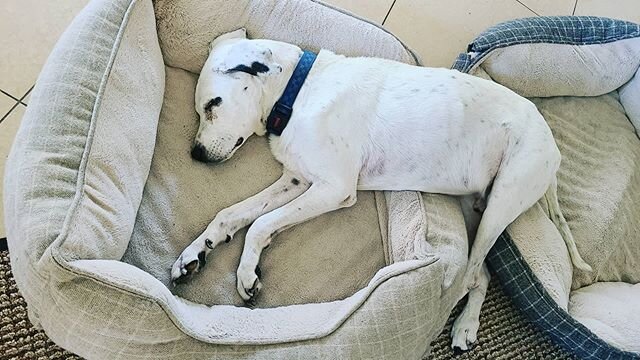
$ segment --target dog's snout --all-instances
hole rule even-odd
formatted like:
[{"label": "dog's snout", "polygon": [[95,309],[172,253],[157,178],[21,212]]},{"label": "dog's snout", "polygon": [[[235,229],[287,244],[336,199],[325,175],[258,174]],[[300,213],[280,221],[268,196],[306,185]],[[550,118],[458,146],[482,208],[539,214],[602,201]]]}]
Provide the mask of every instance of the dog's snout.
[{"label": "dog's snout", "polygon": [[237,147],[241,145],[242,145],[243,141],[244,143],[244,139],[245,138],[242,137],[238,138],[237,143],[236,141],[235,147]]},{"label": "dog's snout", "polygon": [[198,143],[196,143],[192,149],[191,153],[191,157],[195,160],[203,162],[207,162],[207,152],[205,148],[202,144]]}]

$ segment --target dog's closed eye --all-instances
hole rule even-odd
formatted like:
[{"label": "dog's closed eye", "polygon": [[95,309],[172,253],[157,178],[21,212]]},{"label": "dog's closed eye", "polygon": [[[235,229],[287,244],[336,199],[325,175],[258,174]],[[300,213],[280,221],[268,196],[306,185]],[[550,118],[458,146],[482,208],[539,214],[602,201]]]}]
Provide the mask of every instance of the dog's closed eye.
[{"label": "dog's closed eye", "polygon": [[218,106],[222,103],[222,99],[219,97],[215,97],[217,98],[210,99],[206,104],[204,108],[205,112],[207,112],[211,111],[212,107],[217,106]]}]

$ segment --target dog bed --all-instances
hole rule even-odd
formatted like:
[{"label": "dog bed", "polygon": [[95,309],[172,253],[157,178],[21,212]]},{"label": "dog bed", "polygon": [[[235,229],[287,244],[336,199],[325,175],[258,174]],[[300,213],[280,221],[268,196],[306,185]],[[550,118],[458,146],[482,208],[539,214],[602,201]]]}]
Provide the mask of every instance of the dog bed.
[{"label": "dog bed", "polygon": [[563,157],[558,176],[561,207],[571,229],[581,255],[594,270],[589,272],[572,268],[568,253],[561,237],[549,219],[544,199],[516,220],[500,238],[489,256],[489,261],[507,292],[530,319],[557,342],[581,358],[605,359],[614,358],[640,358],[640,199],[640,74],[640,25],[598,17],[543,17],[517,20],[498,25],[481,34],[456,61],[453,68],[495,81],[532,100],[550,125]]},{"label": "dog bed", "polygon": [[[170,267],[180,253],[206,226],[219,210],[261,190],[277,178],[281,167],[272,159],[266,139],[253,137],[231,161],[215,167],[193,162],[188,153],[199,122],[193,107],[195,82],[206,58],[209,41],[225,32],[245,26],[249,36],[287,41],[315,51],[325,48],[347,55],[371,55],[417,64],[417,58],[389,33],[372,24],[318,2],[299,0],[274,1],[170,0],[93,0],[70,25],[52,52],[39,77],[6,166],[4,206],[11,261],[16,282],[28,305],[29,319],[61,347],[91,359],[140,358],[316,358],[329,359],[386,358],[407,359],[425,356],[463,292],[461,284],[467,253],[466,231],[458,199],[412,192],[359,192],[356,206],[328,214],[281,233],[262,258],[263,289],[254,309],[244,307],[235,289],[235,273],[242,245],[243,232],[209,256],[207,266],[187,284],[170,286]],[[456,279],[450,288],[442,288],[444,273]]]}]

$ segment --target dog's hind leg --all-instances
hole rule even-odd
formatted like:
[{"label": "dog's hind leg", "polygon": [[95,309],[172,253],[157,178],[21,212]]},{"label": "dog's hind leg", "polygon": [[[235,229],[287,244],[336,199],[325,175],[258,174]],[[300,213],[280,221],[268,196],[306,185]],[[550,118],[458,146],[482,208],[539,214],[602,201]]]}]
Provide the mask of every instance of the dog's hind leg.
[{"label": "dog's hind leg", "polygon": [[482,216],[470,254],[465,279],[468,289],[473,289],[479,285],[482,264],[498,237],[510,223],[539,200],[545,194],[560,163],[560,155],[554,143],[550,146],[544,146],[545,144],[536,143],[534,147],[523,148],[520,144],[518,150],[506,153],[487,199],[487,207]]},{"label": "dog's hind leg", "polygon": [[479,318],[482,305],[485,299],[486,294],[490,279],[490,274],[485,263],[484,263],[478,285],[479,286],[469,291],[467,302],[463,310],[454,322],[451,332],[452,342],[452,348],[464,351],[469,350],[476,341],[477,337],[477,332],[479,328]]},{"label": "dog's hind leg", "polygon": [[573,265],[580,270],[591,272],[592,268],[583,260],[579,253],[575,242],[566,220],[561,211],[558,199],[557,190],[557,180],[554,176],[552,182],[545,195],[550,217],[559,231],[564,240],[570,255]]}]

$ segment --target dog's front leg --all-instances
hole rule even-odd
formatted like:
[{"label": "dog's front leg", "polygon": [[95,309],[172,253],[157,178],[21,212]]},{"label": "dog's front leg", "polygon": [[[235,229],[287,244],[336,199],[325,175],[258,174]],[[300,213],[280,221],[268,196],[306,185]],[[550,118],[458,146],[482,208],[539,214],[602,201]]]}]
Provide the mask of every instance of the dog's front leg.
[{"label": "dog's front leg", "polygon": [[354,185],[352,189],[346,186],[338,186],[325,183],[314,183],[305,193],[284,206],[258,218],[249,229],[246,235],[244,247],[237,273],[237,289],[241,297],[246,301],[250,302],[256,297],[262,286],[256,272],[262,250],[268,246],[276,233],[296,224],[300,223],[332,210],[353,205],[356,200],[356,190]]},{"label": "dog's front leg", "polygon": [[309,188],[309,184],[301,178],[290,172],[285,170],[283,174],[276,182],[257,194],[227,208],[220,211],[202,234],[195,239],[182,253],[172,266],[171,275],[172,281],[184,280],[204,266],[206,255],[221,242],[230,240],[236,231],[248,225],[258,217],[283,205],[300,195]]}]

